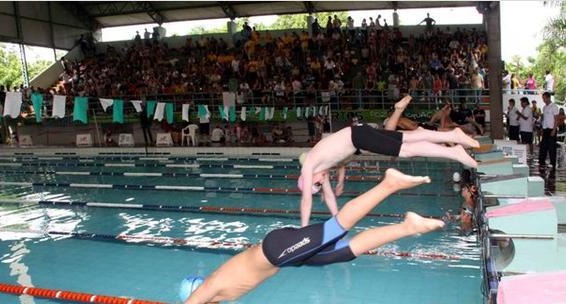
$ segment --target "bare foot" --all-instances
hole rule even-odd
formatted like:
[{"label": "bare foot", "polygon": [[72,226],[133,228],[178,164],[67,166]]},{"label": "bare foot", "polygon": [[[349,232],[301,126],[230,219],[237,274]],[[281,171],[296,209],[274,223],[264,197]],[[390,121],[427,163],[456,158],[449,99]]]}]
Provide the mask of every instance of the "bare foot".
[{"label": "bare foot", "polygon": [[418,234],[422,234],[426,233],[443,228],[445,224],[442,220],[434,219],[424,218],[417,214],[413,212],[407,212],[404,219],[403,223],[407,228],[412,235]]},{"label": "bare foot", "polygon": [[391,168],[386,170],[384,177],[383,182],[388,183],[393,187],[398,190],[404,189],[408,189],[426,183],[430,183],[430,178],[427,176],[414,176],[406,175],[399,171]]},{"label": "bare foot", "polygon": [[453,150],[454,152],[453,157],[454,155],[453,159],[458,161],[467,166],[473,168],[477,168],[478,165],[476,160],[471,157],[461,145],[457,145],[453,147],[448,148]]},{"label": "bare foot", "polygon": [[409,103],[412,99],[413,98],[409,95],[408,95],[404,97],[394,105],[395,110],[405,110],[405,109]]},{"label": "bare foot", "polygon": [[478,141],[465,134],[460,128],[453,128],[452,132],[454,136],[453,142],[458,143],[466,147],[469,147],[478,148],[480,145]]}]

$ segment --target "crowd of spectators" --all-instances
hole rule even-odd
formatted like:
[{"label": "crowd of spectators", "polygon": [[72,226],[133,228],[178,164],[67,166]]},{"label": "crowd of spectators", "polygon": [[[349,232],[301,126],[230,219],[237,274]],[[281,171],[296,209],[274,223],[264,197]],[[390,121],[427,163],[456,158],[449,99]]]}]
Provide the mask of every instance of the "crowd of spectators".
[{"label": "crowd of spectators", "polygon": [[[485,67],[487,50],[485,33],[474,30],[427,25],[427,30],[420,34],[403,34],[399,28],[381,24],[381,16],[362,20],[357,28],[352,18],[342,21],[336,16],[327,18],[325,28],[315,18],[310,37],[307,31],[288,31],[275,38],[270,31],[258,31],[246,24],[235,43],[211,36],[188,37],[182,47],[172,48],[163,40],[136,35],[134,40],[125,44],[119,49],[109,46],[103,52],[76,62],[63,61],[65,71],[61,77],[64,85],[54,89],[59,94],[99,97],[186,94],[196,94],[192,99],[217,97],[223,90],[238,92],[238,102],[246,102],[253,98],[255,103],[287,104],[293,102],[313,103],[320,92],[327,92],[329,98],[341,94],[352,96],[354,102],[362,107],[360,93],[385,91],[389,99],[396,100],[403,91],[431,100],[440,96],[456,97],[461,89],[481,90],[486,84],[487,71]],[[473,81],[479,75],[485,81]]]}]

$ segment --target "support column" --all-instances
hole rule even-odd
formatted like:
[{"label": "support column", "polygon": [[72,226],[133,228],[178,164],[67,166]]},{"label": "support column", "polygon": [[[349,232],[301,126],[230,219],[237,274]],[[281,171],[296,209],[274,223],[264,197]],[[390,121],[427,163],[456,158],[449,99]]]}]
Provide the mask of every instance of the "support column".
[{"label": "support column", "polygon": [[488,54],[488,78],[490,97],[490,115],[491,137],[494,139],[504,139],[503,113],[502,92],[502,77],[501,42],[500,7],[499,2],[495,1],[490,1],[487,9],[484,14],[485,28],[487,34]]},{"label": "support column", "polygon": [[393,17],[393,26],[394,28],[398,28],[400,24],[399,23],[399,15],[396,8],[395,10],[394,8]]},{"label": "support column", "polygon": [[227,22],[227,28],[228,32],[232,38],[232,42],[235,43],[237,39],[236,38],[235,36],[237,32],[237,25],[236,23],[233,19]]}]

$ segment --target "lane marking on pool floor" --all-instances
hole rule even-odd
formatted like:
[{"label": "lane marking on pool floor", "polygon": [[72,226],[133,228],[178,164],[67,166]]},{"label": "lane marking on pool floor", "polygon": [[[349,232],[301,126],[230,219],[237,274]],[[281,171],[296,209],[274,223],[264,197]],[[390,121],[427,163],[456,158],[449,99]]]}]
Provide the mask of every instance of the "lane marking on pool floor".
[{"label": "lane marking on pool floor", "polygon": [[[0,229],[0,232],[4,231],[8,232],[40,235],[47,236],[65,236],[76,239],[115,241],[131,244],[151,244],[182,247],[186,247],[194,249],[213,249],[231,251],[240,251],[256,245],[257,243],[213,240],[204,240],[186,239],[160,236],[140,235],[133,235],[121,234],[117,235],[107,234],[101,234],[85,232],[53,231],[23,230]],[[372,256],[395,257],[404,258],[429,259],[434,260],[461,260],[460,256],[446,254],[439,252],[415,252],[391,250],[379,248],[378,249],[370,250],[363,255]]]}]

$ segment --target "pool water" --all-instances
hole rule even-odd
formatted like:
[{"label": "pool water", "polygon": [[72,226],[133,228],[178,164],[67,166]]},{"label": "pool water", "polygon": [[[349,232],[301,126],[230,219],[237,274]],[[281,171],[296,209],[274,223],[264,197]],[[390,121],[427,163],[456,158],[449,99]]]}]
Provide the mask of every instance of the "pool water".
[{"label": "pool water", "polygon": [[[299,223],[298,214],[274,214],[249,215],[205,212],[196,208],[182,212],[124,208],[105,208],[68,206],[0,204],[0,282],[89,293],[129,297],[180,304],[176,289],[186,275],[206,275],[241,249],[225,244],[246,244],[259,242],[270,230]],[[474,236],[461,236],[451,224],[447,229],[421,236],[404,239],[380,248],[378,255],[365,255],[351,262],[320,267],[289,267],[235,303],[483,303],[478,244]],[[78,183],[89,184],[185,185],[213,187],[263,187],[283,189],[296,189],[296,180],[291,178],[224,178],[123,176],[123,172],[199,173],[296,175],[299,170],[281,167],[289,163],[277,163],[273,169],[243,168],[183,168],[159,166],[119,167],[88,167],[72,166],[63,168],[55,161],[51,167],[30,161],[21,173],[3,174],[0,185],[0,201],[66,201],[103,202],[117,204],[162,204],[170,206],[204,206],[298,210],[299,193],[277,194],[230,191],[186,191],[126,189],[73,188],[54,184]],[[430,176],[433,183],[404,191],[387,199],[353,229],[350,234],[372,227],[400,222],[397,216],[409,210],[431,216],[442,216],[446,211],[458,209],[460,202],[459,194],[453,190],[452,173],[461,169],[456,163],[392,162],[373,162],[370,171],[351,170],[350,175],[380,176],[389,165],[409,174]],[[339,198],[340,206],[356,194],[372,187],[377,181],[347,181],[346,188],[349,194]],[[182,245],[128,242],[111,238],[118,235],[134,236],[146,240],[184,240]],[[33,299],[0,294],[0,303],[60,303],[53,300]],[[36,171],[50,171],[116,172],[114,176],[98,175],[40,174]],[[10,182],[47,182],[52,186],[11,186]],[[326,206],[315,198],[314,210],[326,211]],[[98,236],[79,238],[69,233],[84,233]],[[232,161],[208,162],[230,166]],[[325,214],[314,217],[313,222],[325,219]],[[19,171],[0,165],[0,170]],[[65,164],[81,164],[68,160]],[[64,232],[59,235],[46,232]]]}]

